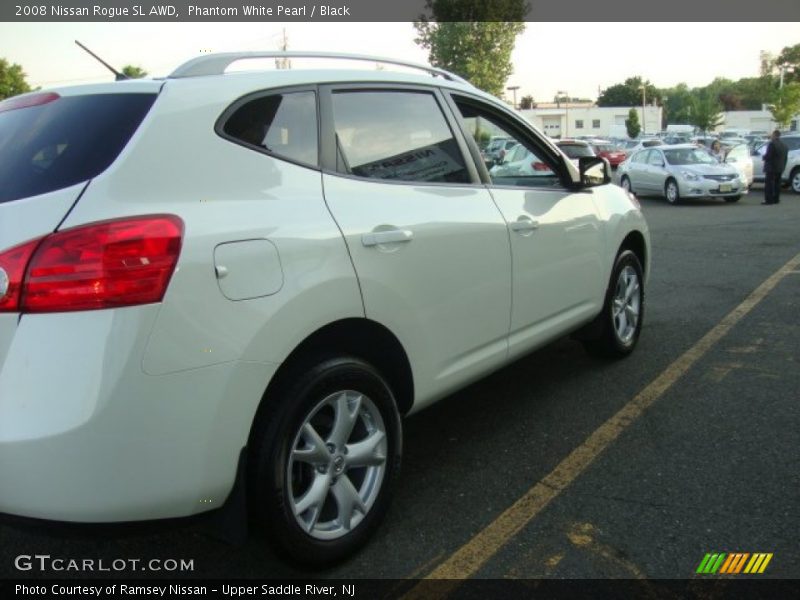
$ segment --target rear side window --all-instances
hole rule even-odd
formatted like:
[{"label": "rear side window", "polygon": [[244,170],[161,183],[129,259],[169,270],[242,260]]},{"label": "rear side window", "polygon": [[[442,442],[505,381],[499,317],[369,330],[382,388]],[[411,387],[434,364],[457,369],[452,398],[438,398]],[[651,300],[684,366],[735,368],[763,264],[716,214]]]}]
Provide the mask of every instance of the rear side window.
[{"label": "rear side window", "polygon": [[101,94],[60,97],[42,104],[4,111],[0,110],[0,203],[55,191],[93,178],[110,166],[131,138],[155,100],[157,94]]},{"label": "rear side window", "polygon": [[376,91],[334,92],[333,107],[337,145],[337,169],[341,172],[367,178],[415,182],[468,183],[469,177],[461,151],[434,96],[424,92]]},{"label": "rear side window", "polygon": [[263,96],[247,101],[235,110],[226,121],[222,129],[224,135],[236,141],[272,154],[315,167],[318,163],[318,139],[315,92],[303,91]]}]

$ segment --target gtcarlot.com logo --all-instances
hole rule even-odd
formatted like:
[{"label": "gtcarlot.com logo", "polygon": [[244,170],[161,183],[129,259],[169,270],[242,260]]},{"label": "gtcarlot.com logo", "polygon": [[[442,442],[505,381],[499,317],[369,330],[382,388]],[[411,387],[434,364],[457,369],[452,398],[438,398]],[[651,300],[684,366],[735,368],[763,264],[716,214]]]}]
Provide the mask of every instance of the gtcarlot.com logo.
[{"label": "gtcarlot.com logo", "polygon": [[60,572],[122,572],[126,571],[139,572],[147,571],[156,572],[187,572],[194,571],[194,559],[164,559],[156,558],[152,559],[130,558],[102,559],[54,557],[50,555],[36,554],[38,555],[18,555],[14,561],[14,566],[17,571]]},{"label": "gtcarlot.com logo", "polygon": [[726,574],[730,575],[745,574],[762,574],[765,570],[773,557],[773,553],[707,553],[697,568],[696,574]]}]

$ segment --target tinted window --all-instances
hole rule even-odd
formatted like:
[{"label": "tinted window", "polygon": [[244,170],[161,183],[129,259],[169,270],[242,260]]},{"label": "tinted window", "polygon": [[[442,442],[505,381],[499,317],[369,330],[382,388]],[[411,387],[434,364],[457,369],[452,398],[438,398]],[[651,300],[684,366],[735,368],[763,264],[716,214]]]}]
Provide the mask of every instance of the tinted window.
[{"label": "tinted window", "polygon": [[264,150],[270,153],[308,164],[318,165],[318,142],[315,93],[308,91],[264,96],[248,101],[236,110],[227,120],[223,128],[224,133],[239,141]]},{"label": "tinted window", "polygon": [[428,182],[468,183],[469,177],[461,152],[434,96],[428,93],[388,91],[356,91],[333,93],[333,107],[337,144],[337,169],[341,172],[374,179]]},{"label": "tinted window", "polygon": [[789,151],[800,149],[800,138],[796,137],[792,137],[790,138],[788,137],[783,139],[783,140]]},{"label": "tinted window", "polygon": [[572,159],[583,157],[589,157],[594,156],[594,153],[588,145],[579,144],[559,143],[558,145],[567,156]]},{"label": "tinted window", "polygon": [[485,140],[498,136],[510,138],[513,149],[506,154],[483,151],[481,154],[493,183],[501,185],[532,187],[544,186],[549,187],[562,185],[548,158],[535,149],[531,143],[514,133],[514,128],[504,123],[502,119],[469,103],[457,101],[455,101],[462,117],[466,131],[472,136],[479,148],[483,147]]},{"label": "tinted window", "polygon": [[91,179],[101,173],[115,160],[141,122],[156,98],[156,94],[98,94],[57,98],[44,104],[0,112],[0,203],[54,191]]}]

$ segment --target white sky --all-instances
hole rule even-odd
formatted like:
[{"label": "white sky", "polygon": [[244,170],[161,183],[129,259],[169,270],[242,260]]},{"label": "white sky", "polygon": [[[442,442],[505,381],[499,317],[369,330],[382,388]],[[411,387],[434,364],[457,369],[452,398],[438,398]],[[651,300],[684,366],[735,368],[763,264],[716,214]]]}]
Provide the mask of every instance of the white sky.
[{"label": "white sky", "polygon": [[[557,90],[566,90],[571,95],[595,99],[600,88],[623,82],[626,77],[640,75],[658,87],[668,87],[684,81],[691,87],[706,85],[719,75],[733,80],[758,75],[760,50],[778,54],[783,47],[800,43],[799,23],[528,23],[525,32],[518,38],[513,56],[514,72],[506,85],[519,85],[518,98],[530,93],[539,102],[551,101]],[[290,49],[363,53],[427,63],[427,54],[414,43],[415,31],[410,23],[168,23],[0,23],[0,56],[23,67],[31,84],[44,87],[111,80],[111,74],[73,43],[76,38],[117,68],[129,63],[142,67],[153,76],[164,76],[179,64],[205,51],[276,50],[285,26]]]}]

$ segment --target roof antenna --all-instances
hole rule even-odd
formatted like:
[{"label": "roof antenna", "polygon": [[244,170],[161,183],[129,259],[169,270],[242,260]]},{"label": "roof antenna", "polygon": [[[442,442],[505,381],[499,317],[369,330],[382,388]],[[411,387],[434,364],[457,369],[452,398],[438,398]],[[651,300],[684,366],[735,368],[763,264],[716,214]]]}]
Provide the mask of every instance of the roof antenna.
[{"label": "roof antenna", "polygon": [[89,54],[103,65],[112,72],[115,76],[115,80],[118,81],[129,79],[129,77],[122,73],[118,71],[78,41],[76,39],[75,42],[78,46]]}]

